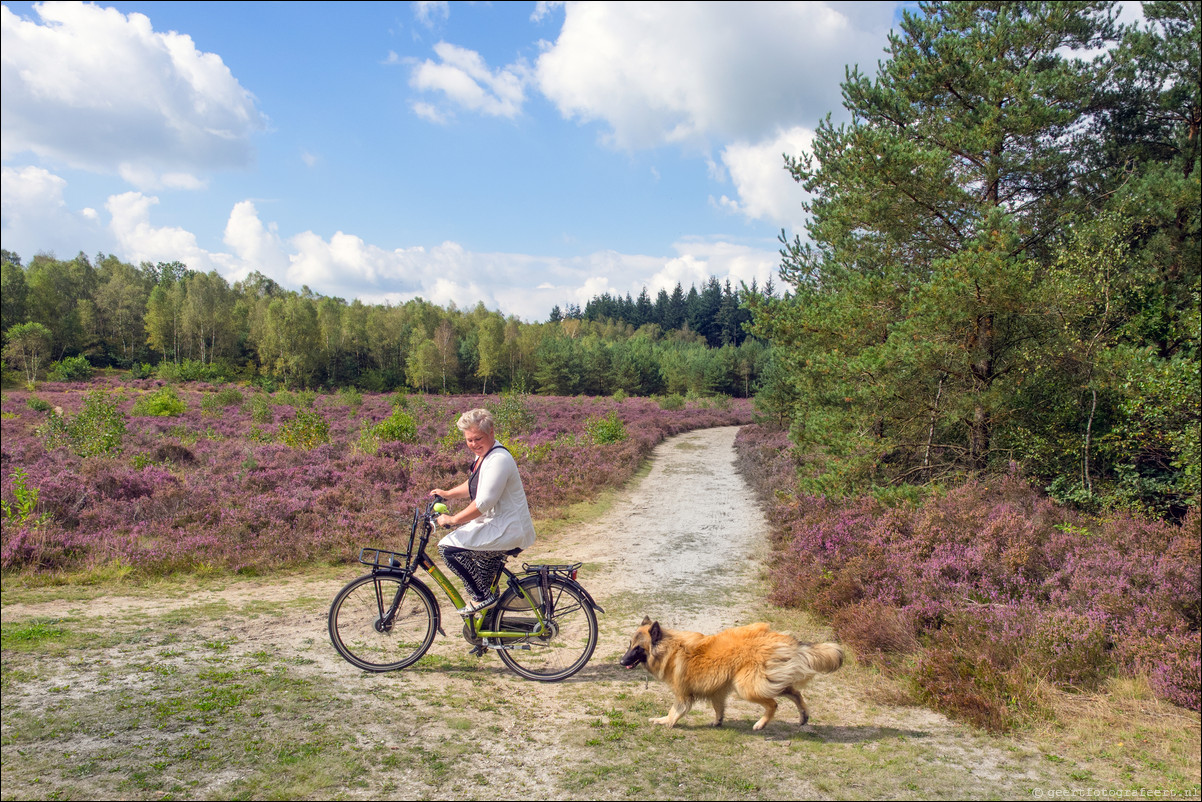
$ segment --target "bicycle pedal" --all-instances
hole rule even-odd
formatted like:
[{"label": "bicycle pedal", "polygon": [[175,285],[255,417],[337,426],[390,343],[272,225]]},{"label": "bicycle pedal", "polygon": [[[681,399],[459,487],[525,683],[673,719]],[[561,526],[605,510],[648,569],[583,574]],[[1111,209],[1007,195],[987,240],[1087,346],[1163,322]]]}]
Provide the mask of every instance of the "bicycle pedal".
[{"label": "bicycle pedal", "polygon": [[473,656],[480,657],[488,650],[488,645],[481,643],[472,649],[469,654]]}]

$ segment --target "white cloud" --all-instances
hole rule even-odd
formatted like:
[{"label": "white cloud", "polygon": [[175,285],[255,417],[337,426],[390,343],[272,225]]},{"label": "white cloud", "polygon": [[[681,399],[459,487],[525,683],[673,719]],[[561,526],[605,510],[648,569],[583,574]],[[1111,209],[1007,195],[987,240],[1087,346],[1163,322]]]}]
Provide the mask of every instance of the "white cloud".
[{"label": "white cloud", "polygon": [[192,269],[204,272],[228,266],[229,260],[219,255],[217,259],[200,247],[194,234],[178,227],[157,227],[152,225],[150,219],[151,208],[159,203],[158,198],[138,192],[127,192],[109,197],[105,207],[111,216],[110,229],[118,244],[118,253],[125,259],[135,264],[143,262],[181,261]]},{"label": "white cloud", "polygon": [[40,251],[54,252],[61,256],[72,256],[79,251],[82,242],[106,242],[95,210],[88,207],[73,213],[65,198],[66,180],[41,167],[29,166],[17,168],[4,166],[0,178],[0,228],[5,248],[27,259]]},{"label": "white cloud", "polygon": [[813,132],[800,126],[780,132],[758,143],[736,142],[725,147],[721,153],[722,163],[735,188],[737,199],[732,199],[724,195],[716,202],[721,206],[751,219],[769,221],[798,232],[804,228],[805,218],[801,205],[807,194],[784,167],[784,154],[797,157],[812,148]]},{"label": "white cloud", "polygon": [[[490,69],[478,52],[440,41],[434,48],[440,62],[435,62],[428,59],[415,67],[410,77],[410,85],[421,92],[441,92],[453,106],[491,116],[513,118],[520,114],[525,98],[525,85],[528,79],[528,69],[520,62],[495,70]],[[414,109],[420,116],[438,122],[446,119],[445,113],[430,104],[422,102],[414,104]]]},{"label": "white cloud", "polygon": [[326,239],[309,230],[283,239],[274,223],[263,223],[252,201],[239,202],[232,210],[223,237],[229,253],[208,252],[199,246],[194,235],[178,227],[156,227],[150,220],[157,198],[131,192],[112,196],[107,204],[121,257],[134,262],[180,260],[195,270],[216,270],[233,282],[256,270],[295,290],[304,285],[321,294],[373,303],[399,303],[419,296],[439,305],[469,308],[478,303],[530,320],[545,319],[553,305],[581,304],[604,292],[637,295],[645,285],[653,295],[661,288],[671,290],[676,283],[701,285],[713,274],[721,280],[763,282],[776,271],[777,252],[719,241],[686,240],[676,245],[677,255],[665,257],[603,251],[580,258],[543,257],[523,254],[473,252],[454,242],[388,250],[366,242],[358,236],[340,231]]},{"label": "white cloud", "polygon": [[218,55],[198,51],[190,37],[176,32],[155,32],[148,17],[89,4],[49,3],[33,5],[39,20],[21,18],[6,6],[0,8],[0,108],[0,144],[5,160],[26,151],[79,169],[129,175],[140,189],[203,186],[195,174],[219,168],[248,165],[254,157],[250,138],[267,124],[249,92],[239,84]]},{"label": "white cloud", "polygon": [[845,6],[813,2],[667,3],[569,3],[559,39],[539,56],[535,69],[538,87],[567,117],[607,124],[606,140],[621,149],[676,144],[704,151],[712,141],[760,140],[778,127],[809,123],[841,107],[839,88],[845,64],[859,62],[874,68],[893,10],[892,4],[869,4],[852,15]]},{"label": "white cloud", "polygon": [[449,3],[444,0],[419,0],[412,3],[414,15],[426,28],[433,28],[438,19],[445,20],[449,19]]},{"label": "white cloud", "polygon": [[563,0],[538,0],[535,4],[535,9],[530,18],[532,22],[540,22],[551,14],[552,9],[563,7],[564,3]]}]

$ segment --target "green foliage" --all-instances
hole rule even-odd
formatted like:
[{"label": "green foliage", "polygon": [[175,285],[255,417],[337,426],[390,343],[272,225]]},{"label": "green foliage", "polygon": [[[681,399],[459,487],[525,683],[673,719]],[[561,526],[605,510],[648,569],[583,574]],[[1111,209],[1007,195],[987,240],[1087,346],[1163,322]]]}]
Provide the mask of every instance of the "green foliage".
[{"label": "green foliage", "polygon": [[211,382],[215,383],[231,379],[233,372],[228,366],[220,364],[210,363],[194,359],[185,359],[180,362],[163,361],[158,366],[155,372],[157,377],[164,382],[173,383],[199,381]]},{"label": "green foliage", "polygon": [[356,412],[363,406],[363,397],[361,392],[356,388],[352,386],[348,386],[339,390],[339,400],[354,412]]},{"label": "green foliage", "polygon": [[[851,124],[821,124],[810,155],[787,161],[794,176],[811,194],[809,240],[784,241],[782,274],[795,291],[786,298],[753,298],[753,334],[773,344],[772,360],[761,375],[760,410],[784,423],[806,456],[799,478],[809,492],[840,494],[1008,469],[1013,460],[1060,496],[1094,508],[1133,507],[1178,517],[1199,495],[1198,414],[1200,253],[1197,115],[1200,109],[1198,9],[1184,4],[1155,6],[1148,32],[1118,31],[1102,4],[925,3],[918,13],[907,12],[875,80],[853,69],[843,87]],[[1113,59],[1075,60],[1065,54],[1099,47],[1125,36]]]},{"label": "green foliage", "polygon": [[50,412],[53,408],[50,403],[36,396],[29,396],[26,400],[27,407],[36,412]]},{"label": "green foliage", "polygon": [[685,398],[679,394],[673,394],[656,399],[660,408],[666,410],[676,410],[683,409],[686,404]]},{"label": "green foliage", "polygon": [[205,415],[212,416],[219,415],[223,409],[231,407],[240,406],[244,400],[243,394],[237,387],[227,386],[215,392],[207,392],[202,395],[201,402],[202,411]]},{"label": "green foliage", "polygon": [[47,380],[60,382],[83,381],[90,380],[94,372],[90,363],[85,356],[76,356],[62,359],[51,364],[47,374]]},{"label": "green foliage", "polygon": [[251,398],[250,402],[252,414],[252,419],[255,424],[262,424],[271,423],[274,418],[274,414],[270,396],[264,392],[256,392]]},{"label": "green foliage", "polygon": [[175,417],[183,414],[186,410],[186,405],[179,396],[174,387],[167,385],[153,392],[145,394],[138,398],[131,410],[131,415],[139,417]]},{"label": "green foliage", "polygon": [[126,428],[125,417],[105,391],[97,389],[88,393],[80,414],[71,417],[53,412],[38,431],[48,449],[66,447],[81,457],[116,455],[120,453]]},{"label": "green foliage", "polygon": [[279,441],[293,448],[304,450],[310,450],[318,446],[329,442],[330,427],[328,421],[316,410],[311,408],[307,409],[298,409],[294,417],[280,425],[277,436]]},{"label": "green foliage", "polygon": [[134,381],[152,378],[156,375],[156,371],[154,367],[148,363],[142,362],[136,362],[131,367],[128,373],[128,379]]},{"label": "green foliage", "polygon": [[34,526],[42,526],[49,518],[49,513],[37,514],[39,495],[38,489],[27,484],[27,473],[22,469],[17,467],[11,475],[12,481],[12,492],[14,501],[11,505],[7,500],[0,500],[0,507],[5,523],[11,524],[15,523],[26,524],[32,520]]},{"label": "green foliage", "polygon": [[416,443],[418,435],[417,424],[414,418],[402,409],[396,408],[390,416],[377,424],[369,425],[366,421],[360,430],[359,448],[366,453],[376,454],[381,444],[391,442]]},{"label": "green foliage", "polygon": [[604,417],[589,418],[585,423],[585,431],[589,439],[595,444],[601,445],[618,443],[626,440],[628,435],[624,423],[618,415],[616,409]]},{"label": "green foliage", "polygon": [[42,362],[50,351],[53,341],[53,336],[50,329],[40,323],[30,322],[11,326],[5,333],[5,345],[2,353],[5,358],[19,365],[24,372],[27,384],[32,386],[36,379]]},{"label": "green foliage", "polygon": [[494,424],[497,431],[507,437],[512,437],[529,431],[534,422],[534,415],[529,406],[528,397],[520,383],[517,387],[502,394],[501,399],[493,411]]}]

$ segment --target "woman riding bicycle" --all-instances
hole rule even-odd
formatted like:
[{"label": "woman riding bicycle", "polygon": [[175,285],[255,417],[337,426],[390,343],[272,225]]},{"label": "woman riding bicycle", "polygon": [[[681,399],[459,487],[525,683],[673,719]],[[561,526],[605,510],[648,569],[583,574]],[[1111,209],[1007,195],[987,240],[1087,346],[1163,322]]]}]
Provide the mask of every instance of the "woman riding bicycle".
[{"label": "woman riding bicycle", "polygon": [[521,479],[515,461],[506,448],[496,442],[492,414],[486,409],[474,409],[463,414],[457,422],[457,428],[464,433],[467,446],[475,456],[467,481],[451,489],[435,489],[430,492],[448,499],[470,499],[471,503],[455,515],[441,514],[437,520],[437,525],[459,527],[440,541],[439,551],[446,565],[461,578],[471,599],[459,612],[468,615],[495,605],[499,599],[491,588],[508,555],[530,547],[534,543],[535,533]]}]

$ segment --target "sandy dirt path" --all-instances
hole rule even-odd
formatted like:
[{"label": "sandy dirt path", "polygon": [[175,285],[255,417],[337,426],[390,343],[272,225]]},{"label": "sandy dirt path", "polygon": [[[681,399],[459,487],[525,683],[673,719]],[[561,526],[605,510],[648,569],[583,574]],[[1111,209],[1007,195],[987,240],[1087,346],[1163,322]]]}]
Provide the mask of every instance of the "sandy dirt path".
[{"label": "sandy dirt path", "polygon": [[[600,643],[589,665],[569,681],[553,684],[527,682],[508,672],[495,656],[469,657],[453,609],[441,598],[447,638],[438,638],[429,655],[409,670],[382,675],[362,673],[341,660],[328,643],[326,616],[329,600],[357,571],[248,580],[183,593],[149,592],[79,601],[9,604],[3,608],[4,622],[59,619],[109,632],[174,631],[167,648],[98,639],[96,647],[53,668],[30,669],[5,687],[4,797],[41,796],[47,786],[31,785],[35,763],[15,757],[16,731],[44,719],[43,701],[51,690],[84,722],[89,704],[111,709],[122,698],[132,707],[149,692],[186,699],[204,692],[207,674],[197,672],[198,655],[231,667],[279,662],[277,673],[309,688],[294,705],[250,695],[224,719],[164,721],[136,717],[100,737],[83,726],[39,743],[47,755],[112,755],[107,772],[65,777],[59,798],[121,796],[158,799],[165,793],[188,798],[243,796],[541,799],[660,798],[1030,797],[1032,789],[1069,787],[1062,768],[1017,741],[982,736],[929,711],[873,701],[872,688],[880,679],[852,663],[837,674],[816,680],[807,694],[812,723],[802,728],[790,706],[762,733],[751,732],[759,707],[732,700],[722,730],[709,729],[712,711],[698,707],[671,732],[646,721],[665,712],[671,698],[664,687],[616,664],[644,613],[673,628],[708,632],[765,618],[805,640],[830,640],[830,630],[765,605],[761,569],[768,526],[757,500],[733,468],[735,427],[690,432],[659,445],[645,474],[620,493],[602,517],[536,544],[523,558],[536,562],[584,561],[580,580],[602,606]],[[326,780],[289,781],[290,773],[244,759],[232,745],[226,758],[192,763],[192,757],[155,769],[168,780],[140,779],[135,763],[148,743],[216,730],[227,744],[321,737],[325,746],[307,760],[337,760],[353,769],[325,768]]]}]

